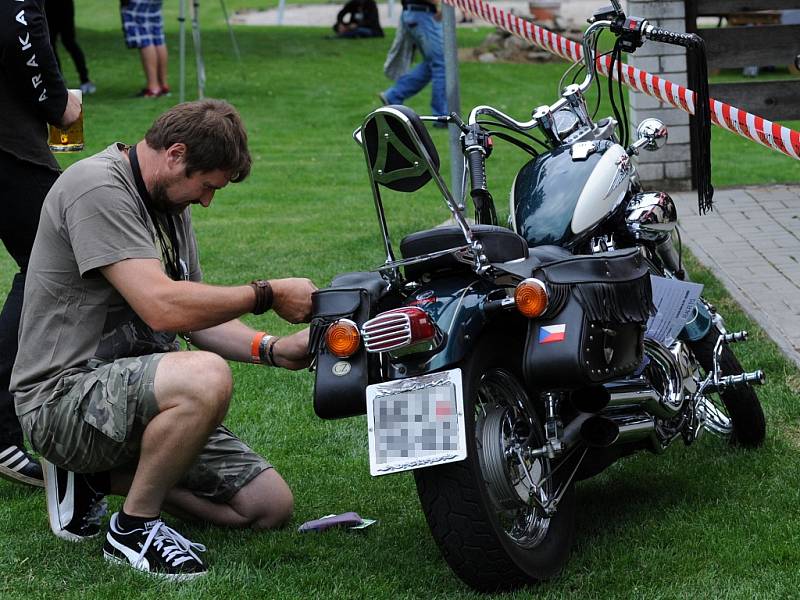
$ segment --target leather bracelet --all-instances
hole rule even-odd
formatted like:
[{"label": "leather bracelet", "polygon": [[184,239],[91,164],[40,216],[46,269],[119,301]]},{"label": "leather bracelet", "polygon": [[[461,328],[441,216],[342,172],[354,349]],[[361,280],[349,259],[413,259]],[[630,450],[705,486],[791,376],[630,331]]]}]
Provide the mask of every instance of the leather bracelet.
[{"label": "leather bracelet", "polygon": [[250,286],[255,290],[255,304],[252,313],[258,315],[262,314],[272,307],[274,296],[271,284],[266,280],[255,280],[250,283]]},{"label": "leather bracelet", "polygon": [[279,337],[275,337],[274,340],[269,347],[268,356],[269,364],[272,366],[277,366],[275,362],[274,354],[274,350],[278,340],[282,338]]},{"label": "leather bracelet", "polygon": [[250,357],[252,362],[257,364],[263,362],[261,355],[261,344],[265,337],[270,337],[264,332],[256,332],[253,337],[251,341]]}]

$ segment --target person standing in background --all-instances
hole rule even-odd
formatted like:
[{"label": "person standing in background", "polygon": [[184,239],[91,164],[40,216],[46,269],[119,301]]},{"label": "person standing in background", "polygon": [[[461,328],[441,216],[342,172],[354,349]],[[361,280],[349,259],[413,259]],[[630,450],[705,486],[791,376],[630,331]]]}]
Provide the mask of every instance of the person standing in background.
[{"label": "person standing in background", "polygon": [[69,93],[61,76],[49,39],[48,29],[42,0],[24,0],[0,3],[0,204],[3,214],[0,224],[0,239],[19,268],[0,313],[0,477],[36,486],[43,486],[42,468],[26,452],[9,385],[12,369],[18,351],[18,331],[22,307],[26,273],[44,198],[61,171],[48,146],[47,123],[67,127],[79,118],[81,107],[77,97]]},{"label": "person standing in background", "polygon": [[80,80],[80,89],[83,94],[93,94],[96,90],[96,86],[90,80],[84,54],[77,42],[76,37],[74,17],[75,13],[73,0],[46,0],[45,5],[46,17],[49,29],[50,43],[60,69],[61,65],[57,50],[57,41],[60,34],[61,42],[72,58]]},{"label": "person standing in background", "polygon": [[121,0],[121,13],[123,30],[127,48],[138,48],[146,80],[146,86],[136,95],[140,97],[156,97],[166,95],[170,92],[167,75],[168,67],[168,55],[163,25],[162,0]]},{"label": "person standing in background", "polygon": [[[445,79],[444,48],[441,11],[439,0],[402,0],[403,10],[395,42],[390,50],[390,56],[403,39],[410,39],[414,46],[420,50],[423,56],[423,61],[409,71],[399,76],[394,86],[378,95],[383,104],[401,104],[408,98],[418,93],[431,81],[432,85],[431,109],[434,116],[448,115]],[[436,123],[435,126],[446,127],[446,123]]]}]

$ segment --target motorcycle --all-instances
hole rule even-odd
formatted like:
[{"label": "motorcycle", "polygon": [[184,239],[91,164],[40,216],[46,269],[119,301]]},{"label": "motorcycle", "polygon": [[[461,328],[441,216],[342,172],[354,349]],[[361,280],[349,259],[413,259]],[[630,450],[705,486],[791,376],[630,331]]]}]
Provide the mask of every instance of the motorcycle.
[{"label": "motorcycle", "polygon": [[[722,316],[686,277],[674,239],[678,213],[668,193],[643,191],[633,158],[642,150],[656,151],[667,141],[664,123],[648,118],[637,127],[637,140],[629,144],[624,110],[618,110],[609,84],[615,116],[593,121],[584,96],[596,80],[597,40],[605,30],[615,35],[612,71],[623,51],[632,52],[648,39],[697,48],[697,36],[669,32],[624,14],[617,2],[595,13],[583,38],[585,79],[565,87],[557,102],[537,108],[529,121],[518,121],[489,105],[474,107],[465,123],[458,115],[422,118],[404,106],[384,106],[370,113],[353,135],[364,151],[387,260],[374,271],[342,274],[313,296],[311,344],[315,374],[314,409],[324,419],[366,414],[371,475],[413,471],[420,502],[432,534],[450,568],[471,587],[485,591],[516,587],[556,576],[567,560],[576,527],[576,482],[596,475],[621,458],[642,450],[658,454],[679,438],[689,446],[706,430],[741,447],[759,447],[765,436],[764,414],[752,386],[764,381],[763,371],[744,372],[730,346],[746,339],[746,332],[727,332]],[[431,181],[439,188],[455,224],[413,233],[400,242],[400,259],[394,253],[381,196],[382,188],[412,194]],[[475,219],[466,219],[466,198],[456,200],[439,173],[439,156],[423,122],[439,120],[459,126]],[[499,226],[484,167],[496,139],[507,141],[532,156],[513,180],[508,228]],[[701,208],[711,208],[710,163],[699,164],[699,180]]]}]

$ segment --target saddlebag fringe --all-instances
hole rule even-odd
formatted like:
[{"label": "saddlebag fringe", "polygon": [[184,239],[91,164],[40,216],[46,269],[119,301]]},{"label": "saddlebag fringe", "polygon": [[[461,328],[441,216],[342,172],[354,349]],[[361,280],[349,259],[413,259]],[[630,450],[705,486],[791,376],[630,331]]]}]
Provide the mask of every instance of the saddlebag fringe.
[{"label": "saddlebag fringe", "polygon": [[542,318],[550,318],[560,313],[563,309],[570,296],[571,291],[575,284],[552,283],[548,281],[547,286],[549,297],[548,306]]},{"label": "saddlebag fringe", "polygon": [[578,255],[544,265],[533,274],[546,282],[550,298],[550,306],[543,318],[549,318],[558,314],[569,300],[570,294],[579,302],[589,321],[595,322],[624,324],[633,323],[645,324],[655,309],[652,300],[652,289],[648,267],[638,249],[630,249],[582,256]]},{"label": "saddlebag fringe", "polygon": [[626,282],[602,283],[583,283],[572,286],[572,291],[586,313],[587,318],[591,321],[597,321],[605,323],[645,323],[655,310],[652,299],[652,289],[649,274],[637,279]]}]

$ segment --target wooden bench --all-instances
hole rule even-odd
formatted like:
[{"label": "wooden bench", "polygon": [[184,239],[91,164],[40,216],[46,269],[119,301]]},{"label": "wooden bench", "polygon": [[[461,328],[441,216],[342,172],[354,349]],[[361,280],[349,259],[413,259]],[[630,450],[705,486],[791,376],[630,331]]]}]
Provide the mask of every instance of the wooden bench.
[{"label": "wooden bench", "polygon": [[[800,52],[800,25],[780,25],[780,10],[799,8],[797,0],[686,0],[686,15],[687,31],[697,32],[706,42],[709,70],[734,68],[739,69],[749,66],[795,66]],[[782,80],[778,81],[760,81],[725,84],[712,84],[710,88],[711,97],[773,121],[800,119],[800,80]],[[697,18],[705,16],[725,16],[729,23],[737,26],[697,29]]]}]

